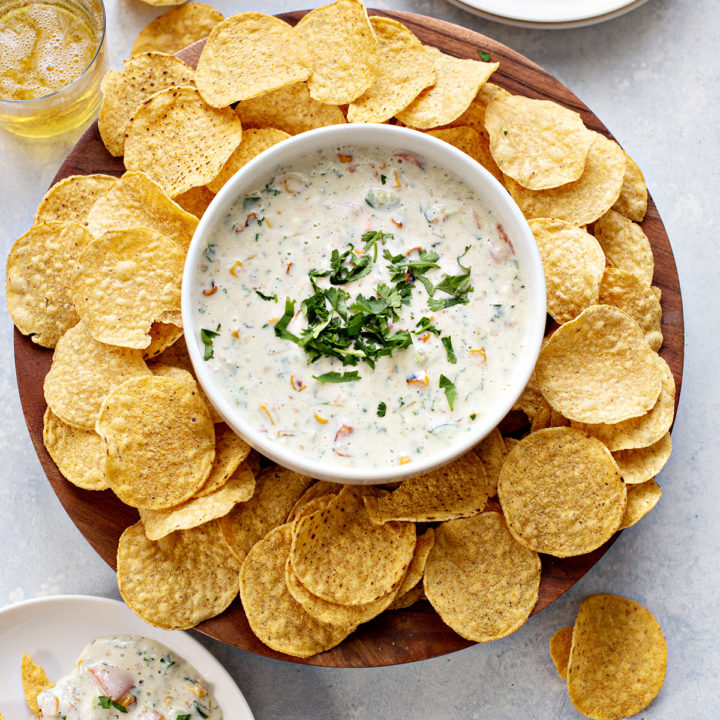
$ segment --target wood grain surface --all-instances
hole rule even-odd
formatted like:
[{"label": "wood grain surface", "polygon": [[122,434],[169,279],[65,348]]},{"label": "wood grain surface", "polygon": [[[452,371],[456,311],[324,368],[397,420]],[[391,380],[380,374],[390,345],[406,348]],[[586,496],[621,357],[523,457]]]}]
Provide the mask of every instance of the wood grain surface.
[{"label": "wood grain surface", "polygon": [[[270,657],[321,666],[360,667],[391,665],[434,657],[464,648],[472,644],[449,629],[425,600],[405,610],[389,612],[362,626],[337,648],[306,660],[300,660],[275,652],[259,642],[250,630],[238,599],[224,614],[200,625],[197,629],[210,636],[248,651]],[[121,503],[111,491],[91,492],[78,489],[62,477],[44,447],[42,438],[45,404],[42,386],[52,358],[52,351],[41,348],[15,330],[14,348],[19,393],[29,432],[46,475],[62,504],[80,531],[106,562],[115,569],[117,541],[124,529],[138,519],[137,511]],[[570,91],[541,68],[519,54],[487,37],[450,23],[410,13],[374,11],[369,14],[387,16],[401,21],[424,42],[457,57],[477,58],[477,50],[488,51],[501,66],[491,80],[511,92],[536,98],[553,100],[579,112],[588,128],[612,137],[600,120]],[[653,201],[649,197],[647,214],[642,226],[652,245],[655,261],[654,283],[662,289],[662,329],[665,341],[660,353],[672,369],[677,387],[676,407],[682,382],[684,339],[682,302],[676,266],[666,232]],[[563,560],[542,555],[543,572],[536,614],[570,588],[599,560],[612,544],[615,538],[591,554]],[[111,157],[102,143],[95,122],[82,137],[64,162],[53,182],[74,174],[106,173],[119,176],[123,171],[121,159]],[[190,64],[196,65],[204,40],[178,53]],[[296,23],[305,13],[295,12],[279,16],[292,24]],[[511,417],[507,421],[511,428],[517,419]]]}]

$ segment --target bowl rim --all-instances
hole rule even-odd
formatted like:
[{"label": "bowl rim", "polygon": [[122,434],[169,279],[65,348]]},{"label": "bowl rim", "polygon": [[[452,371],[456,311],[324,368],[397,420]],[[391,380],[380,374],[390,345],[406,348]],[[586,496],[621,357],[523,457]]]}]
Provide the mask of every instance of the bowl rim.
[{"label": "bowl rim", "polygon": [[[199,383],[223,420],[255,449],[278,464],[310,477],[351,484],[378,484],[397,481],[426,473],[451,461],[469,450],[487,436],[511,409],[530,379],[543,340],[546,322],[546,297],[543,265],[529,225],[509,193],[482,165],[454,146],[430,135],[411,129],[387,124],[356,123],[322,127],[291,137],[269,148],[243,166],[221,189],[206,210],[195,231],[188,250],[182,281],[182,318],[188,352]],[[199,339],[199,330],[193,312],[193,283],[202,252],[210,235],[237,199],[250,190],[277,167],[328,146],[348,146],[352,145],[390,147],[396,152],[407,151],[431,155],[430,160],[458,176],[488,203],[504,226],[512,225],[510,232],[527,263],[526,275],[529,288],[528,328],[525,348],[506,390],[500,394],[496,407],[458,440],[422,459],[405,464],[370,468],[341,466],[317,461],[270,441],[239,413],[216,384],[202,357]]]}]

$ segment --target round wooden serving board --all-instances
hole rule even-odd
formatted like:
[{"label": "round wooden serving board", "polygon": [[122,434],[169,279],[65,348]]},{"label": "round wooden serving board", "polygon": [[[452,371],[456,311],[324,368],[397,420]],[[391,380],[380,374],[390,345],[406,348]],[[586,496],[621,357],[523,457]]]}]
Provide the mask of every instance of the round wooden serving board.
[{"label": "round wooden serving board", "polygon": [[[261,655],[315,665],[342,667],[364,667],[397,664],[434,657],[464,648],[472,644],[449,629],[425,600],[406,610],[387,612],[361,627],[337,648],[303,661],[275,652],[259,642],[250,629],[238,599],[221,615],[198,626],[198,630],[221,641]],[[43,395],[43,380],[50,366],[53,352],[39,347],[15,330],[15,358],[19,392],[28,429],[40,460],[53,489],[77,527],[108,564],[115,568],[117,542],[124,529],[138,520],[137,511],[121,503],[111,491],[91,492],[78,489],[62,477],[43,445],[43,415],[46,405]],[[576,96],[541,68],[519,54],[487,37],[446,22],[410,13],[369,11],[375,15],[382,15],[400,20],[424,42],[454,56],[478,59],[477,50],[488,51],[501,66],[491,80],[511,92],[536,98],[556,101],[578,112],[589,128],[610,136],[604,125]],[[649,198],[647,215],[642,225],[653,247],[655,262],[655,284],[662,289],[662,329],[665,341],[661,353],[673,371],[679,396],[682,377],[684,338],[682,303],[677,271],[668,238],[653,201]],[[549,556],[542,556],[543,571],[537,613],[575,584],[603,556],[615,538],[589,555],[560,560]],[[95,123],[83,136],[60,168],[54,182],[75,174],[105,173],[119,176],[124,170],[121,159],[111,157],[102,143]],[[204,40],[181,51],[180,56],[192,65],[196,65]],[[294,12],[280,16],[294,25],[305,13]]]}]

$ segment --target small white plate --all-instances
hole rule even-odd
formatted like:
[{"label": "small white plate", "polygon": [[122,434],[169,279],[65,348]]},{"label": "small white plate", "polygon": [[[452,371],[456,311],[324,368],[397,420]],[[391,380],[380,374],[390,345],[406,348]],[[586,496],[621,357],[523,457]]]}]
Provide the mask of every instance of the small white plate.
[{"label": "small white plate", "polygon": [[642,5],[647,0],[584,0],[580,2],[576,0],[449,0],[454,4],[468,11],[493,21],[506,24],[537,29],[566,29],[594,24],[615,18]]},{"label": "small white plate", "polygon": [[231,677],[218,661],[201,645],[189,635],[181,631],[165,631],[152,627],[138,618],[121,602],[105,598],[85,596],[54,596],[23,602],[0,610],[0,713],[8,720],[23,720],[33,717],[25,702],[20,674],[21,659],[24,652],[45,669],[51,681],[57,680],[71,670],[82,649],[95,638],[118,634],[128,634],[149,637],[165,645],[191,664],[209,683],[222,710],[225,720],[255,720],[244,697]]}]

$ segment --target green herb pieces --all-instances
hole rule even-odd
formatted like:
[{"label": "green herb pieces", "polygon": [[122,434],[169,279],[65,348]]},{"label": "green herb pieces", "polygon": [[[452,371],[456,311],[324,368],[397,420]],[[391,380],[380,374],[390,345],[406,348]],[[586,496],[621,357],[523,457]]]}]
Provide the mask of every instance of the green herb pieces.
[{"label": "green herb pieces", "polygon": [[385,175],[381,174],[380,177],[382,185],[385,185],[387,179]]},{"label": "green herb pieces", "polygon": [[213,262],[215,259],[216,251],[216,247],[217,247],[216,243],[208,243],[206,247],[203,251],[203,255],[204,255],[208,262]]},{"label": "green herb pieces", "polygon": [[183,713],[185,714],[178,714],[175,718],[174,720],[190,720],[191,716],[187,713]]},{"label": "green herb pieces", "polygon": [[209,713],[208,709],[201,705],[197,701],[193,701],[193,705],[196,711],[200,714],[202,718],[209,718]]},{"label": "green herb pieces", "polygon": [[377,244],[379,240],[384,245],[387,239],[391,239],[395,236],[390,233],[384,233],[381,231],[369,231],[362,235],[361,239],[364,244],[364,251],[367,253],[372,246],[373,250],[373,263],[377,261]]},{"label": "green herb pieces", "polygon": [[429,332],[434,334],[437,336],[441,336],[441,331],[432,323],[429,317],[424,317],[416,324],[417,330],[413,331],[413,334],[421,334],[425,332]]},{"label": "green herb pieces", "polygon": [[266,301],[273,301],[277,303],[278,299],[277,294],[270,295],[266,294],[259,290],[255,290],[256,294],[261,298]]},{"label": "green herb pieces", "polygon": [[476,413],[472,413],[470,416],[470,420],[474,421],[477,417],[477,415]]},{"label": "green herb pieces", "polygon": [[124,706],[107,696],[98,696],[98,704],[101,708],[105,709],[109,709],[113,708],[124,714],[128,712]]},{"label": "green herb pieces", "polygon": [[440,339],[446,351],[447,359],[451,364],[457,364],[457,358],[454,352],[452,344],[452,338],[449,336],[447,336]]},{"label": "green herb pieces", "polygon": [[243,205],[243,210],[245,210],[255,206],[261,200],[260,196],[248,196],[244,198]]},{"label": "green herb pieces", "polygon": [[444,390],[451,412],[454,407],[457,391],[455,386],[445,375],[441,374],[439,380],[439,387]]},{"label": "green herb pieces", "polygon": [[200,336],[204,346],[204,352],[203,359],[206,361],[212,358],[214,354],[213,345],[214,338],[220,334],[221,325],[219,323],[215,331],[203,328],[200,332]]},{"label": "green herb pieces", "polygon": [[275,178],[273,177],[267,183],[263,190],[264,193],[274,195],[274,196],[278,195],[282,192],[274,186],[274,182]]},{"label": "green herb pieces", "polygon": [[400,198],[393,192],[386,190],[383,188],[372,188],[367,191],[364,200],[369,206],[375,209],[381,209],[386,210],[393,209],[399,206],[400,202]]},{"label": "green herb pieces", "polygon": [[343,373],[335,372],[330,372],[317,376],[313,376],[314,379],[320,382],[329,383],[340,383],[356,381],[360,379],[358,371],[351,371]]},{"label": "green herb pieces", "polygon": [[378,404],[377,411],[377,416],[380,417],[384,417],[386,414],[387,407],[385,402],[381,402]]},{"label": "green herb pieces", "polygon": [[478,49],[477,52],[483,62],[490,62],[491,60],[491,55],[489,52],[483,51]]}]

